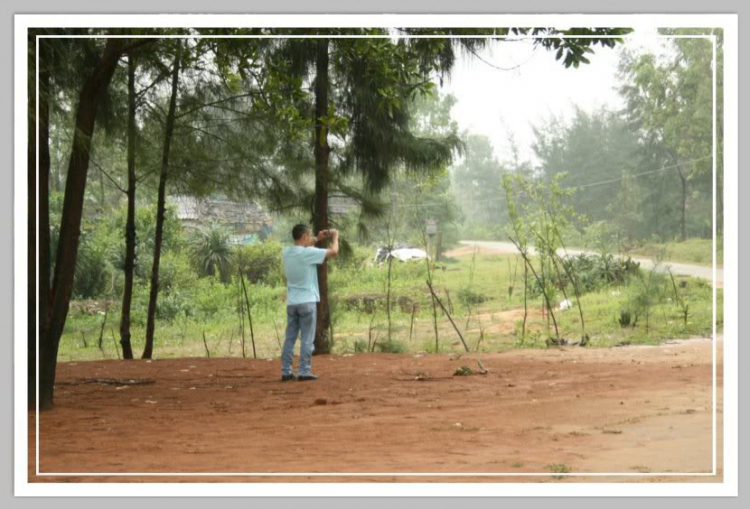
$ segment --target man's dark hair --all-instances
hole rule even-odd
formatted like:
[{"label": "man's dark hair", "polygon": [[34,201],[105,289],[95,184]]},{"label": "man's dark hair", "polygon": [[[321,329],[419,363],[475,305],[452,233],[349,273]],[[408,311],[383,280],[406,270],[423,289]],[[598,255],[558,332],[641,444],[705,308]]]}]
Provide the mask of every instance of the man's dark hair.
[{"label": "man's dark hair", "polygon": [[303,235],[307,232],[311,232],[308,226],[304,224],[298,224],[293,227],[292,232],[292,236],[295,241],[301,239]]}]

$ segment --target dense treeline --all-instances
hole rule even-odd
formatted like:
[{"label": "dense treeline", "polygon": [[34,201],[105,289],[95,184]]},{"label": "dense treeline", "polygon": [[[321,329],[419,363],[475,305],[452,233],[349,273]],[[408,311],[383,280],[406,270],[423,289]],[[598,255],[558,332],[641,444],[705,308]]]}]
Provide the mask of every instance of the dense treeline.
[{"label": "dense treeline", "polygon": [[[712,238],[712,141],[713,137],[712,64],[712,40],[701,38],[670,39],[661,55],[621,50],[619,69],[620,92],[624,105],[623,109],[600,108],[591,112],[576,108],[572,118],[552,117],[534,127],[535,142],[532,148],[537,162],[518,161],[517,148],[509,141],[511,159],[504,161],[495,160],[488,138],[477,135],[468,135],[466,157],[453,170],[454,189],[469,220],[470,230],[481,236],[498,238],[505,234],[507,218],[503,217],[504,204],[498,174],[521,173],[529,177],[549,179],[564,172],[563,186],[578,189],[570,199],[579,217],[576,226],[581,233],[588,229],[600,235],[605,234],[622,247],[631,247],[638,242],[655,239],[661,241]],[[722,172],[722,125],[721,33],[717,37],[717,228],[720,237],[723,218],[721,198]],[[680,34],[712,32],[682,30]]]}]

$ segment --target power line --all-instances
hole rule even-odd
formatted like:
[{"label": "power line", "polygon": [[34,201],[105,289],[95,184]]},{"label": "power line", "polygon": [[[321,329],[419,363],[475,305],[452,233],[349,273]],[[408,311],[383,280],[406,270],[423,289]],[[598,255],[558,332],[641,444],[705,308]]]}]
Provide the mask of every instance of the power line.
[{"label": "power line", "polygon": [[[646,175],[657,173],[669,169],[675,168],[683,164],[687,164],[707,159],[713,157],[712,155],[702,157],[682,162],[683,163],[662,167],[660,168],[618,178],[576,186],[569,186],[564,189],[581,189],[620,182],[621,181],[630,178],[635,178]],[[503,196],[481,200],[471,200],[472,203],[484,203],[504,201],[505,197]],[[408,205],[411,206],[421,206],[419,205]]]},{"label": "power line", "polygon": [[571,188],[580,189],[602,185],[612,183],[618,182],[624,180],[628,178],[633,178],[641,176],[655,173],[669,169],[676,168],[682,164],[686,164],[695,162],[714,157],[711,155],[686,161],[682,163],[664,167],[654,170],[652,170],[615,179],[599,182],[578,186],[573,186]]}]

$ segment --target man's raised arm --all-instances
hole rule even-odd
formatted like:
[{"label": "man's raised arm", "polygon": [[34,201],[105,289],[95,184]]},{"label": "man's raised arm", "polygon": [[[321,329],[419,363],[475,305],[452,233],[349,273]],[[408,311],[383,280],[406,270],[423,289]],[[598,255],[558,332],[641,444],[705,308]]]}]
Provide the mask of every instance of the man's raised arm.
[{"label": "man's raised arm", "polygon": [[337,256],[339,252],[339,232],[336,230],[330,230],[327,232],[332,238],[332,243],[331,247],[326,250],[326,259],[328,259]]}]

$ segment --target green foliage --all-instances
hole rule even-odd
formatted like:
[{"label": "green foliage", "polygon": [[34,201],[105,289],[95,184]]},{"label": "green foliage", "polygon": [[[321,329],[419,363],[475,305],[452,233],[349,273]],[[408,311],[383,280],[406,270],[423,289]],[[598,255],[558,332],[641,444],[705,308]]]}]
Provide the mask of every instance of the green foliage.
[{"label": "green foliage", "polygon": [[[153,256],[156,222],[156,206],[138,206],[135,211],[136,245],[135,274],[140,279],[148,279],[151,273]],[[110,245],[110,261],[117,271],[124,270],[126,252],[125,235],[125,230],[127,219],[127,207],[125,203],[111,211],[108,215],[97,220],[95,228],[98,236],[104,237]],[[182,225],[177,216],[176,208],[169,203],[165,210],[165,214],[163,230],[162,253],[181,250],[185,244],[185,238]]]},{"label": "green foliage", "polygon": [[[238,339],[240,335],[238,312],[239,283],[236,274],[227,286],[216,277],[198,277],[186,251],[165,255],[171,276],[169,310],[161,309],[156,331],[159,357],[205,356],[201,333],[206,330],[211,355],[240,356]],[[640,283],[632,276],[621,286],[604,286],[581,296],[581,304],[586,312],[586,329],[594,348],[611,346],[627,341],[633,344],[657,344],[662,340],[711,334],[712,288],[702,280],[676,276],[677,290],[689,305],[689,316],[686,324],[674,296],[671,282],[667,279],[658,290],[667,298],[658,298],[651,308],[649,330],[646,334],[644,313],[634,326],[621,327],[617,320],[622,310],[632,310],[631,294]],[[516,348],[543,348],[547,337],[546,324],[539,315],[540,300],[535,300],[530,310],[525,337],[521,335],[523,272],[513,282],[515,286],[513,303],[507,301],[507,282],[513,270],[512,261],[517,255],[478,254],[475,263],[474,290],[489,300],[472,306],[472,317],[481,314],[485,335],[480,349],[486,352]],[[352,353],[359,340],[362,353],[367,349],[368,328],[372,325],[376,353],[382,340],[386,345],[384,302],[385,267],[364,265],[336,268],[330,275],[337,353]],[[407,352],[435,351],[430,297],[425,287],[425,264],[394,263],[393,268],[392,340],[402,342]],[[278,357],[277,331],[283,341],[286,291],[284,285],[250,284],[245,280],[252,309],[259,356],[269,358]],[[453,318],[472,342],[478,335],[475,322],[463,329],[468,312],[459,304],[458,293],[466,286],[471,264],[470,256],[461,256],[445,270],[434,271],[434,285],[447,307],[446,288],[453,299]],[[98,337],[102,316],[72,312],[67,324],[60,359],[101,359],[101,351],[79,347],[81,330],[90,338]],[[136,280],[132,315],[134,348],[142,345],[149,291],[147,281]],[[437,310],[441,341],[440,352],[463,351],[447,318]],[[557,313],[561,337],[573,340],[581,330],[577,309]],[[361,305],[349,307],[348,302],[365,296],[376,299],[377,314],[365,313]],[[108,326],[105,346],[107,358],[116,358]],[[116,324],[119,319],[119,308],[113,305],[107,323]],[[722,293],[719,289],[717,310],[720,329],[722,321]],[[413,330],[410,336],[412,302],[417,305]],[[104,311],[101,301],[96,309]],[[229,337],[235,344],[229,349]],[[406,312],[401,308],[403,296]]]},{"label": "green foliage", "polygon": [[464,306],[470,306],[474,305],[481,304],[488,300],[487,296],[484,295],[470,288],[462,288],[458,291],[457,296],[460,302],[464,304]]},{"label": "green foliage", "polygon": [[620,327],[626,327],[630,326],[631,322],[631,312],[627,310],[621,310],[620,312],[620,316],[618,320]]},{"label": "green foliage", "polygon": [[230,276],[231,246],[229,232],[223,227],[217,223],[212,223],[211,225],[192,231],[188,241],[192,260],[199,273],[205,276],[213,276],[219,274],[223,282],[229,282]]},{"label": "green foliage", "polygon": [[105,245],[90,232],[85,232],[80,236],[73,291],[73,297],[77,299],[91,299],[96,298],[111,289],[112,279],[114,275],[114,270],[108,258],[109,254],[106,243]]},{"label": "green foliage", "polygon": [[[694,264],[707,265],[712,265],[712,240],[695,238],[684,241],[666,242],[661,242],[658,238],[651,242],[646,242],[628,251],[629,255],[653,258],[661,251],[666,251],[667,255],[666,258],[671,261]],[[721,266],[723,262],[723,242],[721,236],[717,240],[717,265]]]},{"label": "green foliage", "polygon": [[464,156],[461,163],[452,168],[452,176],[455,194],[464,214],[468,218],[467,225],[471,233],[475,232],[483,238],[496,239],[503,235],[503,226],[507,221],[507,216],[502,198],[503,191],[500,175],[511,170],[496,159],[493,154],[493,148],[489,139],[485,136],[467,133],[463,133],[462,138],[465,144]]},{"label": "green foliage", "polygon": [[[565,258],[562,262],[569,272],[575,275],[583,292],[589,292],[612,285],[622,285],[631,277],[638,275],[639,271],[639,263],[629,258],[625,259],[617,258],[610,253],[595,255],[582,254]],[[571,282],[567,273],[556,279],[556,284],[568,286]]]},{"label": "green foliage", "polygon": [[378,352],[383,353],[402,354],[406,352],[406,346],[404,342],[396,340],[391,339],[391,340],[382,342],[378,342],[375,346],[375,348]]},{"label": "green foliage", "polygon": [[354,344],[354,352],[357,353],[369,353],[369,349],[368,342],[365,340],[357,340]]},{"label": "green foliage", "polygon": [[[682,239],[692,236],[711,237],[713,114],[713,45],[710,39],[672,39],[664,55],[642,54],[623,52],[620,67],[623,84],[620,91],[626,102],[627,119],[641,132],[642,160],[652,168],[669,167],[665,171],[646,180],[640,202],[649,229],[663,236],[681,235]],[[723,65],[722,36],[720,31],[701,29],[665,30],[672,34],[713,34],[717,36],[717,102],[717,126],[723,123]],[[719,128],[717,143],[717,177],[720,191],[723,172],[721,154],[724,139]],[[718,224],[722,223],[722,201],[718,202],[719,213]],[[683,184],[685,188],[685,203],[682,202]],[[686,218],[683,226],[681,216],[684,210]]]},{"label": "green foliage", "polygon": [[243,246],[239,246],[234,249],[234,273],[238,270],[242,272],[247,280],[254,284],[260,283],[272,285],[279,285],[283,283],[283,269],[281,259],[282,245],[274,241],[265,241]]},{"label": "green foliage", "polygon": [[665,293],[667,280],[665,276],[657,272],[657,266],[648,271],[640,271],[632,284],[627,287],[627,297],[630,311],[633,317],[632,328],[637,325],[639,318],[643,317],[645,320],[645,326],[646,334],[649,333],[652,310],[656,305],[661,304],[665,297]]},{"label": "green foliage", "polygon": [[[603,108],[590,112],[576,108],[572,119],[567,123],[560,117],[552,117],[540,125],[534,127],[535,140],[532,147],[541,164],[541,168],[547,178],[564,172],[567,176],[565,182],[566,187],[576,188],[574,199],[575,209],[578,214],[587,217],[589,221],[609,221],[631,230],[638,225],[635,217],[625,210],[625,203],[620,207],[608,208],[613,202],[612,198],[628,185],[635,186],[634,182],[616,180],[631,172],[636,172],[641,162],[636,156],[640,149],[637,130],[625,121],[620,114]],[[587,184],[603,182],[613,180],[610,184],[587,187]],[[632,188],[626,197],[638,192],[636,188]]]}]

